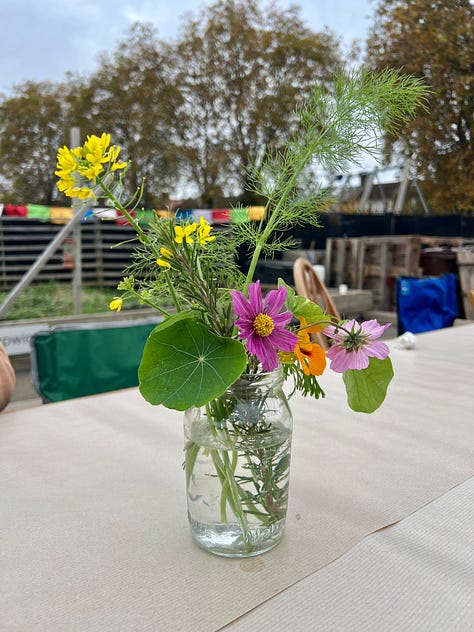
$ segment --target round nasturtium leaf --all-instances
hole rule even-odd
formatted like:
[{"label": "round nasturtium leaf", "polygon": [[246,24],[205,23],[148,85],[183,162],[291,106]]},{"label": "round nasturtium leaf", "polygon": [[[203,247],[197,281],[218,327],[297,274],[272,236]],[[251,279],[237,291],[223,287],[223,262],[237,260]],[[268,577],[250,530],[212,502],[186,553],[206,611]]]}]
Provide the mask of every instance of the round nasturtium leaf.
[{"label": "round nasturtium leaf", "polygon": [[386,395],[388,386],[394,374],[391,360],[387,356],[383,361],[371,356],[368,368],[361,370],[348,370],[343,374],[343,378],[350,408],[356,412],[373,413],[383,402]]},{"label": "round nasturtium leaf", "polygon": [[221,395],[233,383],[237,380],[246,367],[247,357],[243,344],[237,340],[214,335],[200,322],[192,312],[182,312],[161,322],[151,333],[146,343],[138,372],[140,392],[147,401],[155,405],[160,404],[176,410],[184,410],[192,406],[200,406]]}]

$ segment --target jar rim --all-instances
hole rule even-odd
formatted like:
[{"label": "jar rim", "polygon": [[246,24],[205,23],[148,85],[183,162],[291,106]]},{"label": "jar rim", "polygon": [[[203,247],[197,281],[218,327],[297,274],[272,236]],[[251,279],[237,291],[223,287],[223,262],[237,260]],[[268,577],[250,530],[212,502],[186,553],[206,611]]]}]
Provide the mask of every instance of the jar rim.
[{"label": "jar rim", "polygon": [[242,387],[261,386],[265,384],[274,385],[282,384],[284,378],[282,365],[280,363],[274,370],[266,372],[250,373],[242,373],[233,384],[229,386],[229,389],[233,389],[236,387]]}]

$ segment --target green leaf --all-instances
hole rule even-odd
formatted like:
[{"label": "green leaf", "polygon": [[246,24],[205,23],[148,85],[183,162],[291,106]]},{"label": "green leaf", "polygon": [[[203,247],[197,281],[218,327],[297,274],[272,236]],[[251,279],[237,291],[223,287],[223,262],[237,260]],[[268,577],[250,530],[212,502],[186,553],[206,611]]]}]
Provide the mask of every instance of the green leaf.
[{"label": "green leaf", "polygon": [[287,298],[285,303],[288,309],[291,311],[290,308],[293,304],[294,299],[295,295],[295,290],[289,285],[280,277],[279,277],[277,281],[277,284],[278,288],[281,287],[285,287],[287,291]]},{"label": "green leaf", "polygon": [[298,318],[304,317],[308,324],[314,323],[321,324],[325,326],[330,324],[332,321],[325,313],[323,309],[318,305],[305,297],[301,296],[295,296],[292,314]]},{"label": "green leaf", "polygon": [[343,374],[343,378],[348,398],[348,403],[351,409],[358,412],[372,413],[382,404],[385,398],[388,386],[394,374],[391,359],[388,357],[383,360],[375,358],[370,358],[369,365],[366,369],[360,370],[348,370]]},{"label": "green leaf", "polygon": [[192,406],[200,406],[221,395],[239,377],[246,367],[247,357],[244,347],[239,341],[214,335],[198,320],[194,312],[182,312],[161,322],[151,333],[146,343],[138,372],[140,392],[147,401],[155,405],[160,404],[178,410],[184,410]]},{"label": "green leaf", "polygon": [[307,324],[318,323],[325,325],[331,324],[332,320],[328,317],[320,306],[304,296],[296,295],[294,290],[291,286],[287,285],[283,279],[279,278],[278,281],[278,287],[284,286],[287,290],[287,299],[285,303],[287,308],[295,318],[305,318]]}]

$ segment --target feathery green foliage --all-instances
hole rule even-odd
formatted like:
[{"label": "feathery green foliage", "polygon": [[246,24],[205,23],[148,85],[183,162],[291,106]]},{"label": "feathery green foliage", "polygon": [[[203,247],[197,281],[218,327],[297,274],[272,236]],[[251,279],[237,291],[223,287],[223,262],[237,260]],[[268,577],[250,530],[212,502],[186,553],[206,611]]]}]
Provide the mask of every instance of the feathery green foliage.
[{"label": "feathery green foliage", "polygon": [[251,282],[258,259],[265,249],[271,234],[299,224],[317,225],[318,214],[326,209],[331,201],[331,191],[319,185],[308,192],[301,185],[306,169],[315,161],[326,170],[342,170],[350,163],[358,163],[364,153],[377,157],[379,141],[385,131],[395,134],[405,122],[412,118],[418,106],[425,107],[429,90],[420,80],[413,76],[404,75],[392,69],[371,72],[363,68],[350,72],[338,71],[331,92],[323,86],[315,86],[311,99],[297,111],[299,127],[289,142],[276,154],[267,153],[263,163],[254,166],[248,175],[252,188],[256,193],[267,198],[265,220],[255,227],[239,226],[240,234],[253,243],[255,249],[247,277],[247,284]]}]

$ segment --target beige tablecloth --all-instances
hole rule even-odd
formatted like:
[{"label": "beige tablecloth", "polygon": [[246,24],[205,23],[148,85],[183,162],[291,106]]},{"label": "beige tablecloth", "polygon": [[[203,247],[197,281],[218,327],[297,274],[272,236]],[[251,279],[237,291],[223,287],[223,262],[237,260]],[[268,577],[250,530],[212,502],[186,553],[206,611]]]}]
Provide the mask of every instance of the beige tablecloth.
[{"label": "beige tablecloth", "polygon": [[229,632],[273,632],[277,630],[335,632],[466,632],[474,629],[474,479],[473,477],[395,525],[370,535],[348,552],[326,567],[295,584],[224,628]]},{"label": "beige tablecloth", "polygon": [[135,389],[9,413],[0,416],[0,616],[4,632],[49,631],[124,632],[217,630],[350,550],[368,534],[400,520],[474,474],[474,425],[472,389],[474,346],[474,325],[419,335],[415,351],[394,350],[392,355],[396,376],[384,406],[370,417],[348,411],[340,375],[326,375],[327,398],[317,402],[296,397],[291,401],[295,420],[289,512],[286,535],[281,545],[266,555],[241,561],[218,558],[199,550],[191,541],[186,521],[182,445],[182,414],[146,404]]}]

